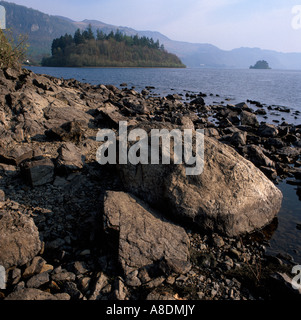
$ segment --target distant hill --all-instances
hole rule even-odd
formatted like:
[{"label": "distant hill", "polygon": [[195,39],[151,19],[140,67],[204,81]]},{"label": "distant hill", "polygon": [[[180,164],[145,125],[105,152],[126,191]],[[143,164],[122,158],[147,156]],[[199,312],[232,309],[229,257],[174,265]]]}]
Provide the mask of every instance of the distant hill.
[{"label": "distant hill", "polygon": [[6,22],[7,28],[11,28],[16,36],[20,34],[28,34],[30,47],[28,53],[31,60],[40,61],[44,55],[50,55],[50,50],[53,39],[67,33],[74,33],[77,27],[71,22],[61,18],[47,15],[36,10],[30,9],[24,6],[17,5],[3,1],[0,1],[0,5],[4,6],[6,10]]},{"label": "distant hill", "polygon": [[227,51],[210,44],[191,43],[172,40],[158,32],[154,31],[138,31],[128,27],[116,26],[108,24],[95,20],[85,20],[80,22],[76,22],[66,17],[55,16],[51,16],[35,10],[3,1],[0,1],[0,5],[5,6],[7,13],[7,26],[13,28],[16,34],[24,33],[28,33],[30,46],[29,53],[30,60],[41,61],[42,57],[51,54],[51,46],[53,39],[66,34],[74,34],[77,28],[84,30],[91,24],[93,30],[101,29],[104,33],[116,32],[118,29],[126,35],[133,36],[137,34],[141,37],[144,36],[158,40],[163,44],[166,50],[177,55],[187,67],[229,68],[241,68],[248,69],[250,65],[254,64],[254,61],[263,60],[269,61],[270,67],[274,69],[297,69],[301,70],[301,53],[283,53],[270,50],[263,50],[259,48],[240,48]]},{"label": "distant hill", "polygon": [[94,35],[90,24],[88,29],[82,32],[78,28],[74,35],[66,35],[54,40],[52,44],[52,57],[42,59],[42,66],[63,67],[154,67],[183,68],[185,67],[177,56],[166,52],[163,45],[160,45],[159,40],[155,41],[151,38],[146,37],[130,36],[125,35],[119,31],[111,32],[107,35],[97,29],[97,36]]}]

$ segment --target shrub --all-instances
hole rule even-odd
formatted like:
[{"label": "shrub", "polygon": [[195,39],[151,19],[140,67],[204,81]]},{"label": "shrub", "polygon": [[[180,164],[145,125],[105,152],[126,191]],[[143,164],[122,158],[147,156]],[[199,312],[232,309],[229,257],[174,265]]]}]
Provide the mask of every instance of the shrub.
[{"label": "shrub", "polygon": [[2,69],[10,67],[15,68],[20,68],[22,63],[25,59],[28,46],[27,43],[27,35],[20,35],[16,42],[13,38],[11,29],[4,31],[0,29],[0,68]]}]

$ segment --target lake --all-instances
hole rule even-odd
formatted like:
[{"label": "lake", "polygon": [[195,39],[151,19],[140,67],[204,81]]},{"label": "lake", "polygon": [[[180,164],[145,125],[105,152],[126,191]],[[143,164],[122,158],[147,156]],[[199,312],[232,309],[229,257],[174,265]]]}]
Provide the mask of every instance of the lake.
[{"label": "lake", "polygon": [[[297,125],[301,124],[299,112],[301,112],[301,71],[287,70],[270,70],[206,69],[172,69],[130,68],[61,68],[27,67],[36,73],[52,75],[59,78],[74,79],[92,84],[112,84],[118,87],[125,82],[128,88],[134,87],[139,92],[147,86],[153,86],[152,94],[165,95],[175,93],[180,94],[201,92],[207,94],[205,100],[207,104],[226,103],[234,104],[248,100],[255,100],[267,106],[284,106],[290,109],[291,113],[281,113],[272,110],[268,112],[268,120],[258,116],[261,121],[280,123],[284,121]],[[272,254],[279,252],[288,253],[294,258],[296,262],[301,263],[301,231],[296,229],[296,225],[301,223],[301,202],[300,189],[298,197],[296,186],[289,185],[284,181],[278,185],[284,195],[283,205],[278,217],[278,226],[270,242],[270,246],[266,249]]]}]

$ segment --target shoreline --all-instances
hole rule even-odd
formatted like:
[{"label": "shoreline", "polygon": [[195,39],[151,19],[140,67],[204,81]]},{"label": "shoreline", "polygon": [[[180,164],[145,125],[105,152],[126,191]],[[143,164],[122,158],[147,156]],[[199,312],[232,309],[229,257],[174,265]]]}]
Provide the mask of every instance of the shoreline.
[{"label": "shoreline", "polygon": [[[297,293],[286,285],[286,280],[279,275],[283,272],[290,273],[294,263],[289,255],[276,257],[266,255],[264,242],[253,242],[250,237],[228,237],[214,233],[195,232],[184,226],[190,241],[190,254],[191,270],[182,274],[169,273],[159,264],[157,274],[136,274],[130,279],[120,273],[116,257],[103,244],[103,235],[95,223],[99,220],[100,195],[106,190],[124,190],[117,173],[109,168],[99,168],[94,159],[98,144],[92,139],[103,125],[114,127],[118,120],[128,118],[139,122],[144,120],[178,124],[184,115],[193,123],[195,128],[203,128],[206,135],[230,146],[260,169],[272,181],[289,177],[297,183],[300,178],[300,153],[293,152],[300,148],[300,133],[301,125],[297,126],[281,123],[277,126],[259,123],[253,110],[245,103],[237,105],[207,105],[199,95],[198,102],[192,104],[193,98],[186,100],[176,94],[165,97],[153,97],[148,89],[141,93],[127,88],[119,89],[113,86],[83,84],[76,80],[65,80],[43,75],[39,76],[27,71],[17,72],[9,69],[2,76],[3,82],[2,89],[5,93],[4,124],[15,127],[5,137],[2,132],[1,143],[6,143],[5,153],[0,154],[0,170],[2,177],[0,188],[4,194],[4,202],[0,198],[1,209],[13,214],[21,214],[33,220],[37,227],[43,248],[30,257],[26,263],[13,267],[8,274],[8,290],[0,292],[2,299],[10,295],[13,300],[19,300],[22,296],[36,293],[27,289],[36,289],[42,297],[46,291],[58,300],[107,299],[149,299],[156,300],[179,297],[190,300],[198,299],[213,300],[256,300],[290,296],[295,297]],[[45,177],[40,170],[41,161],[47,163],[49,171]],[[13,117],[10,110],[18,106],[23,117]],[[104,111],[98,108],[108,102],[115,107]],[[66,144],[71,142],[75,149],[68,149],[68,156],[64,157]],[[246,116],[242,125],[239,119],[242,110]],[[36,174],[29,179],[27,173],[34,169]],[[64,126],[73,119],[79,121],[69,126]],[[85,161],[76,156],[77,152],[85,157]],[[216,124],[209,121],[210,116],[216,120]],[[261,272],[255,267],[259,265],[263,268]]]}]

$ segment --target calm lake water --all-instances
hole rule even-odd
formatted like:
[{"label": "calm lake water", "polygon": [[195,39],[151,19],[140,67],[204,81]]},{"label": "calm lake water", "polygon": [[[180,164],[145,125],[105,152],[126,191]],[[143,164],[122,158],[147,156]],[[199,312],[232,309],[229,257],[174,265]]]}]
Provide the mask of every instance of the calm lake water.
[{"label": "calm lake water", "polygon": [[[29,67],[34,73],[46,74],[65,79],[73,79],[92,84],[112,84],[118,87],[125,82],[128,88],[134,87],[139,92],[147,86],[155,87],[152,93],[163,95],[175,93],[180,94],[201,92],[208,94],[205,100],[207,104],[226,102],[234,104],[248,100],[258,101],[267,106],[284,106],[291,109],[291,113],[280,113],[276,111],[269,112],[268,119],[258,118],[269,123],[280,123],[284,120],[289,123],[301,124],[301,116],[295,112],[301,110],[301,71],[279,70],[239,70],[217,69],[155,69],[133,68],[59,68]],[[278,226],[272,237],[268,250],[272,255],[279,252],[291,254],[297,263],[301,263],[301,231],[296,229],[296,225],[301,223],[301,196],[297,194],[297,187],[289,185],[284,181],[278,185],[284,195],[283,205],[278,217]]]}]

